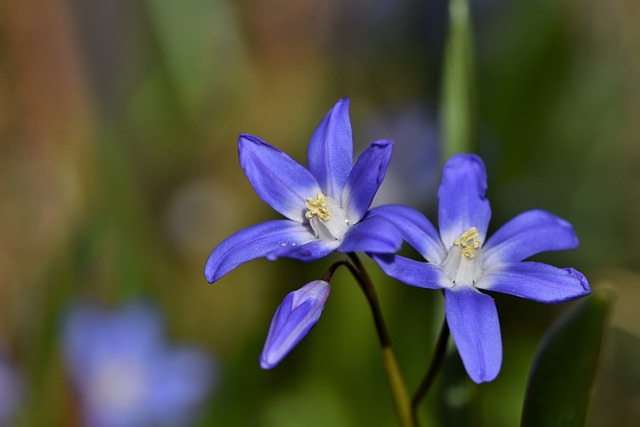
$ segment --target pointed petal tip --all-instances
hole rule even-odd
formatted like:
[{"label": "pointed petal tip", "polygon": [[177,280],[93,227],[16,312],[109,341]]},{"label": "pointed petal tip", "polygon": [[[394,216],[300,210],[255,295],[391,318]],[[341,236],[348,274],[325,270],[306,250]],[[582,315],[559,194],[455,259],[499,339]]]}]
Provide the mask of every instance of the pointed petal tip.
[{"label": "pointed petal tip", "polygon": [[251,143],[257,144],[260,145],[266,145],[270,146],[270,145],[260,138],[254,135],[246,133],[240,133],[238,137],[238,139],[239,149],[243,148],[244,144]]},{"label": "pointed petal tip", "polygon": [[349,112],[350,106],[350,101],[348,97],[340,98],[329,111],[324,118],[326,119],[336,114],[344,119],[350,124]]},{"label": "pointed petal tip", "polygon": [[475,154],[467,153],[458,153],[450,157],[446,163],[445,168],[449,165],[454,165],[458,163],[474,163],[480,166],[484,171],[485,167],[484,162],[481,157]]},{"label": "pointed petal tip", "polygon": [[204,275],[209,284],[213,284],[215,281],[215,277],[213,273],[214,272],[207,271],[207,270],[205,267],[204,274]]},{"label": "pointed petal tip", "polygon": [[374,141],[371,145],[383,148],[388,148],[386,147],[392,148],[394,144],[395,143],[391,140],[376,140],[378,141]]},{"label": "pointed petal tip", "polygon": [[204,274],[207,280],[212,284],[237,267],[249,261],[267,256],[274,251],[284,246],[295,246],[302,245],[315,237],[305,226],[294,221],[286,220],[273,220],[251,226],[241,230],[228,237],[215,247],[209,256],[204,269]]},{"label": "pointed petal tip", "polygon": [[218,274],[219,268],[214,265],[215,261],[212,256],[214,254],[212,253],[207,260],[204,270],[204,275],[209,284],[212,284],[219,280],[222,276]]},{"label": "pointed petal tip", "polygon": [[496,379],[499,373],[500,369],[499,369],[494,372],[488,373],[483,371],[473,372],[467,372],[474,383],[479,384],[491,382]]},{"label": "pointed petal tip", "polygon": [[[585,276],[580,272],[574,268],[568,267],[560,270],[564,270],[567,276],[575,280],[577,284],[574,281],[571,291],[560,297],[555,300],[549,301],[542,301],[551,304],[555,304],[572,301],[589,295],[592,293],[589,283]],[[579,284],[580,288],[577,286]]]},{"label": "pointed petal tip", "polygon": [[221,272],[221,268],[211,268],[205,267],[204,274],[204,275],[206,279],[209,284],[214,284],[216,283],[225,276],[228,272]]},{"label": "pointed petal tip", "polygon": [[386,166],[383,162],[382,166],[386,169],[392,155],[394,146],[394,141],[390,140],[376,140],[370,144],[369,149],[376,149],[381,150],[380,156],[387,162]]},{"label": "pointed petal tip", "polygon": [[270,370],[276,367],[280,361],[279,360],[274,362],[269,360],[268,359],[266,355],[262,354],[259,359],[260,367],[265,370]]},{"label": "pointed petal tip", "polygon": [[339,105],[344,106],[348,108],[350,104],[350,100],[349,97],[342,97],[344,98],[340,98],[336,103],[334,107]]},{"label": "pointed petal tip", "polygon": [[478,195],[481,199],[485,199],[485,192],[487,188],[487,173],[485,164],[481,157],[475,154],[459,153],[453,155],[448,159],[443,167],[443,181],[446,175],[452,178],[461,173],[465,175],[465,178],[470,177],[479,185]]},{"label": "pointed petal tip", "polygon": [[476,287],[484,290],[498,292],[547,304],[556,304],[574,300],[590,294],[591,289],[585,275],[572,268],[560,268],[547,264],[530,261],[502,265],[495,269],[487,269],[481,279],[476,283]]},{"label": "pointed petal tip", "polygon": [[568,273],[573,277],[575,277],[579,282],[585,292],[584,294],[580,295],[581,296],[591,294],[592,291],[588,282],[588,281],[584,275],[580,272],[572,268],[567,268]]},{"label": "pointed petal tip", "polygon": [[544,210],[534,210],[531,212],[535,212],[542,216],[550,217],[560,228],[565,230],[566,237],[565,238],[566,242],[562,249],[566,250],[575,249],[579,246],[579,239],[576,234],[573,225],[568,221],[558,216]]}]

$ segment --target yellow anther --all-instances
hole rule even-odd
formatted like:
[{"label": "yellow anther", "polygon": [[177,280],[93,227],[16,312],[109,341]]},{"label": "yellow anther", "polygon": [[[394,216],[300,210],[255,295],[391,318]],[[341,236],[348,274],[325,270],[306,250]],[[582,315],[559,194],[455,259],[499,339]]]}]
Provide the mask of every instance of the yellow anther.
[{"label": "yellow anther", "polygon": [[318,193],[315,198],[306,198],[306,205],[307,211],[305,214],[306,218],[310,219],[315,216],[319,218],[323,221],[329,220],[331,216],[329,209],[327,208],[328,198],[324,195],[322,193]]},{"label": "yellow anther", "polygon": [[458,239],[454,241],[454,245],[460,246],[462,248],[462,252],[464,256],[470,259],[475,257],[476,251],[481,245],[481,241],[478,239],[479,233],[476,227],[471,227],[462,234]]}]

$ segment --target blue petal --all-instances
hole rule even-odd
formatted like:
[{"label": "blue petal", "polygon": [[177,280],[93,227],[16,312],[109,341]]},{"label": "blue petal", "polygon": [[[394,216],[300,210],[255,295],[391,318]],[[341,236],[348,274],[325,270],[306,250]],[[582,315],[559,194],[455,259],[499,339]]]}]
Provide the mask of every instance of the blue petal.
[{"label": "blue petal", "polygon": [[402,237],[428,261],[439,265],[445,258],[447,253],[440,239],[438,232],[428,219],[418,211],[409,207],[402,205],[386,205],[374,208],[369,213],[367,217],[380,216],[395,224],[402,233]]},{"label": "blue petal", "polygon": [[356,252],[381,253],[392,253],[397,251],[401,248],[402,242],[402,236],[399,230],[395,225],[379,216],[377,217],[367,217],[359,223],[349,228],[338,251],[345,253]]},{"label": "blue petal", "polygon": [[215,384],[216,376],[216,369],[211,356],[194,348],[180,347],[156,354],[146,362],[152,368],[149,374],[146,402],[149,406],[147,416],[153,420],[152,425],[192,425],[203,406],[209,393]]},{"label": "blue petal", "polygon": [[287,220],[274,220],[249,227],[239,231],[226,239],[211,252],[204,270],[207,280],[211,283],[216,281],[239,265],[254,259],[262,257],[280,247],[303,244],[315,239],[315,237],[309,228],[296,222]]},{"label": "blue petal", "polygon": [[459,154],[450,158],[444,167],[442,181],[438,191],[439,203],[439,226],[441,238],[446,249],[451,248],[455,240],[459,238],[465,231],[472,227],[476,227],[479,232],[479,239],[484,242],[491,213],[489,201],[485,197],[487,186],[486,170],[482,161],[478,156],[466,154]]},{"label": "blue petal", "polygon": [[330,291],[329,282],[318,280],[309,283],[303,287],[287,295],[273,317],[265,344],[260,359],[262,369],[272,369],[304,338],[319,319]]},{"label": "blue petal", "polygon": [[324,240],[316,239],[302,245],[290,245],[283,247],[279,247],[266,255],[267,259],[272,260],[279,258],[290,258],[306,262],[314,261],[324,257],[335,251],[340,246],[340,242],[336,240]]},{"label": "blue petal", "polygon": [[572,300],[590,294],[591,290],[585,276],[572,268],[560,268],[537,262],[517,262],[488,270],[476,284],[478,288],[512,295],[544,303],[558,303]]},{"label": "blue petal", "polygon": [[467,372],[473,381],[477,383],[488,382],[496,378],[501,368],[502,356],[502,348],[500,328],[497,311],[493,299],[489,296],[481,293],[473,288],[464,286],[445,291],[445,308],[447,321],[453,339],[457,347]]},{"label": "blue petal", "polygon": [[98,335],[102,326],[104,314],[98,307],[88,303],[82,304],[78,303],[68,309],[64,325],[64,346],[65,356],[70,367],[72,375],[80,379],[87,377],[87,369],[89,369],[97,347],[93,341],[96,340],[96,328],[98,328]]},{"label": "blue petal", "polygon": [[374,254],[370,254],[381,269],[389,276],[399,281],[408,285],[429,289],[441,289],[446,288],[452,285],[440,267],[429,263],[417,261],[399,255],[387,254],[380,255]]},{"label": "blue petal", "polygon": [[163,326],[158,312],[153,307],[142,304],[129,304],[116,311],[106,311],[101,307],[91,302],[86,301],[72,306],[65,322],[65,346],[66,356],[73,368],[74,374],[80,382],[86,381],[89,371],[95,363],[105,357],[115,357],[115,355],[136,355],[140,357],[156,352],[160,348],[163,337]]},{"label": "blue petal", "polygon": [[517,216],[503,226],[487,240],[483,250],[483,260],[486,266],[521,261],[540,252],[573,249],[577,247],[579,243],[572,226],[566,221],[550,213],[540,210],[532,210],[521,214]]},{"label": "blue petal", "polygon": [[238,147],[240,164],[259,197],[275,210],[291,220],[301,222],[305,220],[304,214],[306,210],[306,198],[316,196],[321,190],[314,176],[306,169],[285,153],[279,150],[255,136],[243,134],[239,137]]},{"label": "blue petal", "polygon": [[375,142],[364,152],[361,154],[348,177],[342,196],[342,205],[345,209],[348,217],[352,224],[359,222],[364,216],[371,204],[375,195],[383,180],[391,157],[393,146],[393,141],[384,140]]},{"label": "blue petal", "polygon": [[349,115],[349,101],[347,97],[337,102],[337,103],[317,127],[310,140],[308,148],[308,159],[309,169],[316,178],[324,194],[339,202],[347,178],[353,166],[353,146],[352,133]]}]

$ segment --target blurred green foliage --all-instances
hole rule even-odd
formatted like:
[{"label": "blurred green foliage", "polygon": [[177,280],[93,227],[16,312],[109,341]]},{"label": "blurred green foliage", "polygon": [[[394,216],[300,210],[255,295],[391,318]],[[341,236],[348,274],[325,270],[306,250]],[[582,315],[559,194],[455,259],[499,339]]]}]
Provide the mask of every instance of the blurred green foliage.
[{"label": "blurred green foliage", "polygon": [[521,424],[523,426],[584,426],[601,353],[601,349],[607,316],[612,299],[605,291],[597,290],[592,296],[584,300],[548,330],[539,347],[530,372]]}]

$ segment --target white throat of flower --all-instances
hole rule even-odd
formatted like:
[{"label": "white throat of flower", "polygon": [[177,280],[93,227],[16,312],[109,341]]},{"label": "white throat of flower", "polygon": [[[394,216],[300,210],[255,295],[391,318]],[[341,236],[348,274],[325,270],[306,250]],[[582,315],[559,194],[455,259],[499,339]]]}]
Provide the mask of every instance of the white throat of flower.
[{"label": "white throat of flower", "polygon": [[143,366],[135,361],[125,359],[116,358],[105,360],[89,378],[89,392],[100,404],[114,412],[121,411],[129,411],[142,405],[144,401],[148,383],[148,380]]},{"label": "white throat of flower", "polygon": [[306,205],[307,210],[305,215],[318,239],[327,240],[337,240],[341,241],[350,225],[345,210],[334,200],[319,192],[315,198],[306,198]]},{"label": "white throat of flower", "polygon": [[462,285],[473,286],[482,273],[482,251],[481,247],[482,243],[478,237],[479,233],[476,227],[472,227],[467,230],[457,239],[449,250],[448,254],[441,266],[448,277],[454,285]]}]

